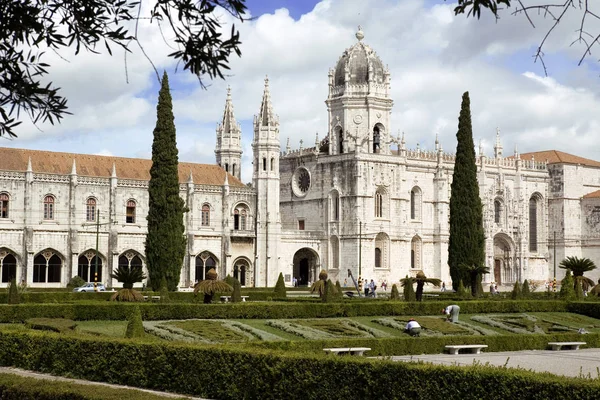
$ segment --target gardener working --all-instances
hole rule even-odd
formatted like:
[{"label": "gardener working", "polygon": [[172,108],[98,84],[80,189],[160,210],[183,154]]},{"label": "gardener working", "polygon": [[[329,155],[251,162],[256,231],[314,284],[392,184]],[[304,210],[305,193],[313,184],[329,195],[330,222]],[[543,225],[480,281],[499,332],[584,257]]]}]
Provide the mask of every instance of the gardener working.
[{"label": "gardener working", "polygon": [[442,313],[446,315],[447,315],[447,321],[456,322],[458,322],[458,320],[460,308],[458,305],[451,305],[442,310]]},{"label": "gardener working", "polygon": [[414,320],[416,319],[411,318],[405,327],[405,332],[409,334],[411,336],[420,336],[420,333],[421,327],[417,321]]}]

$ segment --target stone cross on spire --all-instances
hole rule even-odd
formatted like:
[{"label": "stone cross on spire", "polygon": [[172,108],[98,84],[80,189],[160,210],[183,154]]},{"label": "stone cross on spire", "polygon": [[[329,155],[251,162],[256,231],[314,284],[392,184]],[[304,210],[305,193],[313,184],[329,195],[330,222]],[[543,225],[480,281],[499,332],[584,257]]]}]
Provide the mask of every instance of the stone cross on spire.
[{"label": "stone cross on spire", "polygon": [[364,38],[364,34],[360,25],[358,25],[358,30],[355,35],[358,41],[360,42]]}]

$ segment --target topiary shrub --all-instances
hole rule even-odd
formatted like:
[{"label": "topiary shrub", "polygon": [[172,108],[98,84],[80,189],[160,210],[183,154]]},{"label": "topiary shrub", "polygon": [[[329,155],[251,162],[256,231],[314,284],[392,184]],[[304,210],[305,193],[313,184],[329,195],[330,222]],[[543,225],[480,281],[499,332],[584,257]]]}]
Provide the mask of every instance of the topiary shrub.
[{"label": "topiary shrub", "polygon": [[399,292],[396,284],[393,284],[392,287],[390,297],[391,300],[399,300],[400,298]]},{"label": "topiary shrub", "polygon": [[343,299],[343,293],[341,285],[339,282],[340,281],[336,281],[335,287],[336,291],[336,298],[340,300]]},{"label": "topiary shrub", "polygon": [[233,287],[233,291],[231,297],[231,301],[234,302],[240,302],[242,301],[241,294],[241,284],[238,279],[234,278],[232,278],[232,282],[231,286]]},{"label": "topiary shrub", "polygon": [[576,296],[574,288],[574,280],[571,274],[571,270],[567,270],[565,277],[561,282],[560,298],[566,300],[573,300]]},{"label": "topiary shrub", "polygon": [[285,298],[287,297],[285,284],[283,275],[284,274],[280,273],[274,289],[274,298]]},{"label": "topiary shrub", "polygon": [[336,300],[336,291],[335,287],[330,279],[326,280],[324,296],[323,294],[322,298],[322,302],[331,302]]},{"label": "topiary shrub", "polygon": [[80,287],[86,284],[86,281],[82,278],[79,276],[73,276],[69,281],[68,285],[67,283],[67,288],[69,289],[73,289],[79,287]]},{"label": "topiary shrub", "polygon": [[322,299],[325,294],[326,290],[328,275],[326,271],[325,270],[321,270],[319,274],[319,279],[311,285],[311,293],[313,293],[317,292]]},{"label": "topiary shrub", "polygon": [[409,278],[407,274],[406,278],[405,278],[401,280],[403,288],[403,296],[405,301],[413,302],[416,301],[416,294],[413,286],[414,280],[413,278]]},{"label": "topiary shrub", "polygon": [[9,284],[8,289],[8,297],[7,295],[8,304],[19,304],[20,302],[20,297],[17,284],[16,282],[16,278],[12,278]]},{"label": "topiary shrub", "polygon": [[222,280],[217,279],[218,275],[213,267],[206,274],[206,279],[197,283],[194,288],[194,292],[196,296],[200,292],[204,293],[203,303],[208,304],[212,303],[212,300],[215,293],[229,293],[233,291],[233,287]]},{"label": "topiary shrub", "polygon": [[529,298],[531,294],[529,283],[527,279],[524,280],[521,291],[521,297],[524,298]]},{"label": "topiary shrub", "polygon": [[142,337],[145,335],[141,313],[139,306],[136,305],[133,309],[128,316],[127,322],[128,322],[126,331],[125,336],[127,338],[137,338]]},{"label": "topiary shrub", "polygon": [[513,300],[517,300],[521,298],[522,296],[521,289],[521,285],[516,281],[513,287],[513,291],[511,293],[511,299]]}]

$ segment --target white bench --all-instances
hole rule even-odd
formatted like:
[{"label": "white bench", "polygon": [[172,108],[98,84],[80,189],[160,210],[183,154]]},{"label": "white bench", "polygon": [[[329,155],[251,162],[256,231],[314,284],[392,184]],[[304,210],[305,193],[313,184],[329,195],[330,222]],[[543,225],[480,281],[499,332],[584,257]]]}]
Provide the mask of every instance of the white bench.
[{"label": "white bench", "polygon": [[481,350],[481,349],[486,348],[489,346],[487,345],[479,345],[473,344],[471,345],[446,345],[445,347],[450,353],[455,355],[460,354],[460,350],[467,350],[468,353],[476,354],[480,354]]},{"label": "white bench", "polygon": [[580,345],[584,345],[587,343],[585,342],[549,342],[548,345],[552,346],[552,350],[561,350],[562,346],[569,350],[578,350]]},{"label": "white bench", "polygon": [[[220,296],[220,298],[221,302],[226,303],[231,301],[231,296]],[[242,302],[246,302],[246,299],[250,298],[248,297],[250,296],[241,296]]]},{"label": "white bench", "polygon": [[144,297],[143,295],[144,300],[146,301],[150,299],[152,301],[160,301],[161,297],[159,296],[150,296],[150,297],[145,295]]},{"label": "white bench", "polygon": [[371,349],[372,348],[360,347],[357,347],[353,348],[324,348],[323,350],[328,353],[339,355],[345,355],[347,354],[352,355],[363,356],[365,351],[370,351]]}]

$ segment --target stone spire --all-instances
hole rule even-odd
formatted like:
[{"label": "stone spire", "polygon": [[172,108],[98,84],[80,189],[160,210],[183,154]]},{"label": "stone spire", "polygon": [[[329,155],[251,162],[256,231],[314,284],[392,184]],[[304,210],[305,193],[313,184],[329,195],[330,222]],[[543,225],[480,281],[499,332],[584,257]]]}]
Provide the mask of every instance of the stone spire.
[{"label": "stone spire", "polygon": [[116,170],[116,166],[114,162],[113,163],[111,174],[111,178],[117,178]]},{"label": "stone spire", "polygon": [[436,133],[435,144],[435,149],[438,150],[439,148],[439,142],[438,133]]},{"label": "stone spire", "polygon": [[496,143],[494,147],[494,152],[495,158],[500,158],[502,157],[503,149],[500,139],[500,130],[497,126],[496,139]]},{"label": "stone spire", "polygon": [[31,157],[29,157],[28,160],[27,168],[26,172],[33,172],[32,168],[32,164]]},{"label": "stone spire", "polygon": [[235,119],[233,106],[231,94],[231,89],[228,85],[227,94],[224,112],[222,123],[223,131],[226,132],[236,132],[238,128],[238,125]]},{"label": "stone spire", "polygon": [[73,160],[71,174],[71,175],[75,175],[77,174],[76,161],[74,158]]},{"label": "stone spire", "polygon": [[277,119],[273,113],[271,98],[269,87],[269,81],[268,77],[265,77],[264,84],[264,91],[257,123],[260,126],[265,126],[278,125]]},{"label": "stone spire", "polygon": [[188,180],[187,184],[188,183],[194,184],[192,183],[194,183],[192,171],[190,168],[190,172]]},{"label": "stone spire", "polygon": [[291,152],[290,139],[288,135],[286,147],[286,153],[284,154],[288,155]]}]

